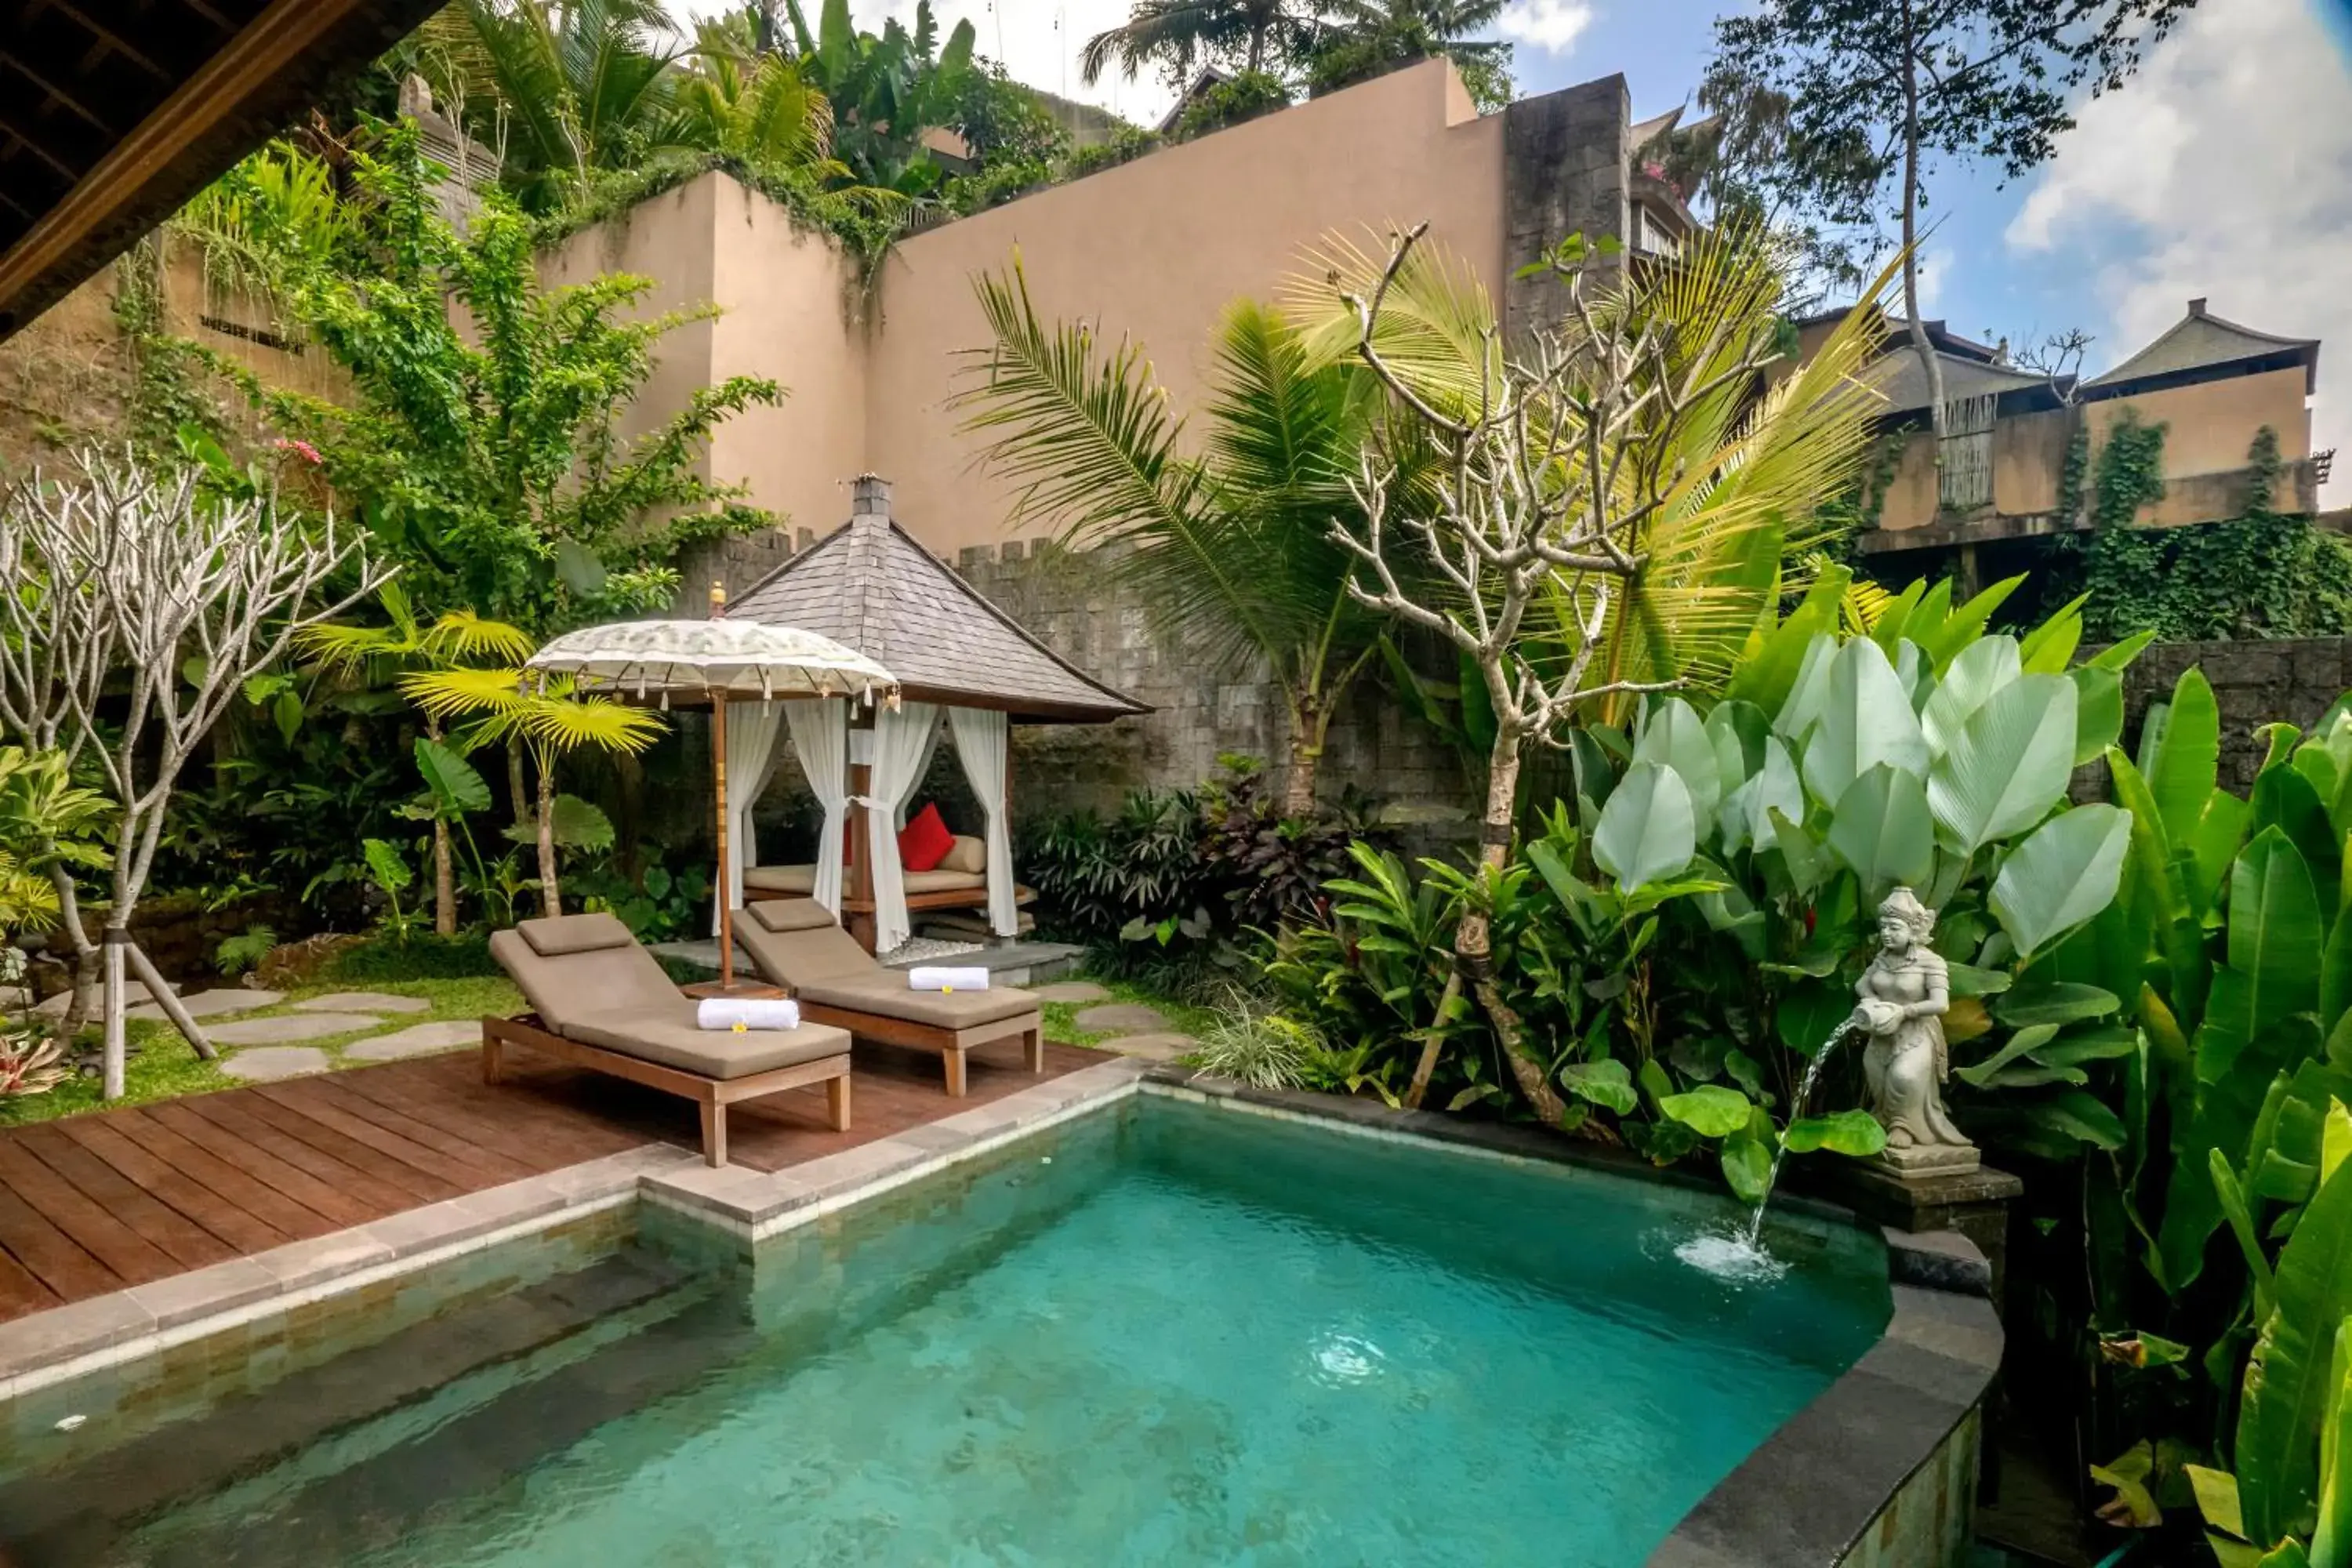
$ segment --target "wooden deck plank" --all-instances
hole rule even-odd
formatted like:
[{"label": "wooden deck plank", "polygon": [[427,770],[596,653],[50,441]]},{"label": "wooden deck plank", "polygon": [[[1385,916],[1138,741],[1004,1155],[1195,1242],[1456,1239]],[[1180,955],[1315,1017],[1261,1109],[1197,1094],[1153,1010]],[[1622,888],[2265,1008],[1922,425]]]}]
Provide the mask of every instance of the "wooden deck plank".
[{"label": "wooden deck plank", "polygon": [[195,1095],[184,1100],[151,1106],[148,1114],[182,1136],[339,1226],[355,1226],[395,1210],[354,1194],[332,1178],[323,1179],[299,1164],[289,1162],[247,1135],[194,1109],[194,1101],[212,1097]]},{"label": "wooden deck plank", "polygon": [[472,1187],[454,1183],[427,1166],[393,1157],[370,1141],[355,1137],[331,1121],[331,1111],[325,1108],[291,1106],[284,1103],[258,1086],[251,1097],[240,1097],[239,1108],[256,1119],[404,1194],[410,1203],[433,1203],[457,1196]]},{"label": "wooden deck plank", "polygon": [[217,1192],[194,1171],[175,1167],[130,1137],[112,1117],[91,1115],[65,1118],[47,1125],[101,1160],[125,1178],[191,1218],[241,1255],[248,1255],[283,1244],[294,1237],[237,1204],[233,1194]]},{"label": "wooden deck plank", "polygon": [[0,1247],[0,1321],[61,1305],[64,1300],[37,1278],[4,1248]]},{"label": "wooden deck plank", "polygon": [[54,1126],[38,1125],[25,1129],[16,1141],[91,1199],[184,1268],[199,1268],[235,1258],[238,1250],[206,1229],[197,1221],[147,1192]]},{"label": "wooden deck plank", "polygon": [[323,1108],[374,1127],[415,1147],[446,1170],[453,1166],[467,1172],[477,1186],[522,1179],[535,1173],[538,1168],[421,1119],[435,1108],[422,1099],[412,1102],[416,1114],[380,1103],[338,1081],[346,1075],[318,1076],[295,1084],[270,1086],[290,1094],[299,1089],[306,1095],[301,1107],[307,1114],[319,1114]]},{"label": "wooden deck plank", "polygon": [[16,1141],[0,1142],[0,1181],[5,1181],[12,1192],[122,1280],[137,1285],[183,1271],[173,1259],[86,1194]]},{"label": "wooden deck plank", "polygon": [[[536,1169],[549,1169],[612,1153],[630,1145],[628,1139],[616,1139],[607,1122],[581,1115],[574,1107],[530,1093],[536,1073],[517,1072],[510,1087],[483,1084],[473,1060],[467,1059],[462,1078],[434,1082],[430,1109],[435,1119],[461,1129],[481,1146],[499,1149]],[[362,1074],[349,1074],[352,1089],[386,1105],[417,1107],[413,1092],[403,1102],[403,1087]]]},{"label": "wooden deck plank", "polygon": [[175,1168],[192,1173],[216,1193],[231,1196],[245,1211],[266,1221],[290,1239],[309,1238],[339,1228],[337,1222],[293,1200],[264,1182],[182,1135],[174,1127],[156,1119],[146,1107],[109,1115],[127,1136]]},{"label": "wooden deck plank", "polygon": [[63,1300],[77,1300],[125,1287],[127,1283],[5,1186],[0,1186],[0,1249],[9,1253],[24,1268]]}]

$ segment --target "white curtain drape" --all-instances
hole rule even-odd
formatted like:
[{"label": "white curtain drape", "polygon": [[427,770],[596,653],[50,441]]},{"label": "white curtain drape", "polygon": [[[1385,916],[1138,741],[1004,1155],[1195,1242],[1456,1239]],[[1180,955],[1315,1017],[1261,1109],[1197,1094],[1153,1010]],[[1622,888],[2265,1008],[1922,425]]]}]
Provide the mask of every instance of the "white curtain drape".
[{"label": "white curtain drape", "polygon": [[921,755],[913,767],[906,791],[897,802],[894,811],[894,820],[898,828],[903,830],[914,795],[929,773],[939,743],[942,727],[935,723],[929,729]]},{"label": "white curtain drape", "polygon": [[815,858],[813,898],[838,916],[842,897],[843,874],[842,860],[846,813],[847,704],[845,699],[824,699],[783,703],[794,751],[823,815]]},{"label": "white curtain drape", "polygon": [[930,703],[904,702],[898,710],[879,708],[875,714],[875,742],[869,795],[864,803],[868,810],[877,953],[900,946],[911,933],[897,842],[896,824],[900,809],[921,782],[923,765],[936,742],[938,708]]},{"label": "white curtain drape", "polygon": [[966,779],[985,813],[988,908],[992,931],[1005,938],[1018,934],[1018,917],[1013,864],[1007,785],[1009,721],[1004,712],[951,706],[947,712]]},{"label": "white curtain drape", "polygon": [[[729,863],[726,868],[730,905],[738,910],[744,907],[742,873],[758,863],[752,822],[753,807],[772,775],[778,754],[776,741],[785,704],[778,701],[730,701],[727,706],[728,771],[726,805],[729,816]],[[714,897],[712,934],[719,930],[719,903]]]}]

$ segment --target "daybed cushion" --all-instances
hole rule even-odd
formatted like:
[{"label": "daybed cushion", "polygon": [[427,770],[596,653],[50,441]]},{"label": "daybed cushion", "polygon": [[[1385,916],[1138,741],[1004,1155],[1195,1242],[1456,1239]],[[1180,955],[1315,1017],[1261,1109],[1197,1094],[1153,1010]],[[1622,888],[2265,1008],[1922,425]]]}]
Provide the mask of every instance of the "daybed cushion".
[{"label": "daybed cushion", "polygon": [[903,972],[883,969],[870,977],[837,977],[798,985],[798,998],[806,1003],[950,1029],[965,1028],[1039,1012],[1039,1003],[1032,994],[1015,989],[944,992],[912,991]]},{"label": "daybed cushion", "polygon": [[742,880],[745,890],[801,895],[805,897],[814,891],[816,868],[812,865],[783,865],[750,868],[743,872]]},{"label": "daybed cushion", "polygon": [[956,835],[953,839],[951,847],[938,864],[936,870],[980,875],[984,879],[986,868],[986,847],[983,839],[967,835]]},{"label": "daybed cushion", "polygon": [[926,805],[898,834],[898,843],[903,871],[910,873],[931,871],[953,845],[953,836],[945,824],[934,802]]},{"label": "daybed cushion", "polygon": [[985,875],[942,868],[922,871],[908,871],[902,875],[902,889],[908,895],[958,890],[983,890],[986,884]]},{"label": "daybed cushion", "polygon": [[[609,1014],[683,1004],[685,999],[656,961],[609,914],[570,916],[552,921],[526,921],[521,930],[498,931],[489,940],[490,952],[548,1026],[559,1034],[572,1035],[577,1026]],[[572,921],[589,922],[609,921],[624,933],[618,946],[578,946],[551,956],[534,951],[528,927],[562,925]],[[540,933],[560,948],[577,941],[561,932]]]},{"label": "daybed cushion", "polygon": [[716,1079],[730,1079],[845,1054],[850,1050],[850,1036],[839,1027],[806,1023],[793,1030],[704,1031],[695,1025],[693,1005],[680,996],[681,1010],[660,1008],[610,1014],[561,1031],[569,1038],[642,1060]]}]

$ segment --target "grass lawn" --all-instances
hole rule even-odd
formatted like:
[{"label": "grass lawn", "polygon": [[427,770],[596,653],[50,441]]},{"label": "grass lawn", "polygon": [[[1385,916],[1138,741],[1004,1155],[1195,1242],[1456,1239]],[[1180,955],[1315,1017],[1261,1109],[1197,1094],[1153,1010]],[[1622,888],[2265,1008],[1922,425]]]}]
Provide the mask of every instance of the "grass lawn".
[{"label": "grass lawn", "polygon": [[1045,1031],[1047,1039],[1071,1045],[1094,1046],[1114,1037],[1108,1033],[1086,1031],[1076,1024],[1077,1014],[1112,1002],[1139,1004],[1154,1008],[1169,1019],[1168,1031],[1197,1037],[1218,1016],[1218,1009],[1179,1001],[1137,983],[1083,974],[1073,977],[1090,980],[1112,994],[1108,1000],[1079,1003],[1045,1002],[1042,1005]]},{"label": "grass lawn", "polygon": [[[427,1011],[383,1015],[381,1025],[298,1044],[325,1050],[335,1068],[372,1065],[341,1055],[351,1044],[415,1024],[444,1019],[475,1019],[487,1013],[510,1014],[521,1008],[520,994],[503,977],[401,980],[322,981],[290,989],[280,1005],[235,1016],[237,1020],[291,1013],[292,1004],[313,995],[362,989],[420,998],[429,1003]],[[131,1019],[127,1027],[134,1051],[127,1063],[125,1097],[112,1104],[135,1105],[240,1086],[215,1064],[200,1060],[168,1023]],[[0,1098],[0,1126],[37,1122],[101,1107],[100,1079],[77,1076],[46,1094]],[[232,1058],[240,1047],[221,1046],[222,1060]]]}]

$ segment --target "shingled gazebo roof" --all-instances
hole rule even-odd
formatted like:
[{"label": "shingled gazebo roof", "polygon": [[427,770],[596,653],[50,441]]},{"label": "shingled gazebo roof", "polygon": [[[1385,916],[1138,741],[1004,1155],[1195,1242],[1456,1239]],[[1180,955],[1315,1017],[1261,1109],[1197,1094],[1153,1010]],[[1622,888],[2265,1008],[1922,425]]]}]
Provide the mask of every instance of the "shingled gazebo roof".
[{"label": "shingled gazebo roof", "polygon": [[1150,711],[1148,707],[1088,677],[1031,636],[928,552],[890,518],[887,482],[867,475],[857,480],[851,521],[781,566],[727,606],[729,616],[815,631],[879,661],[894,674],[909,700],[1007,711],[1016,722],[1101,722]]}]

